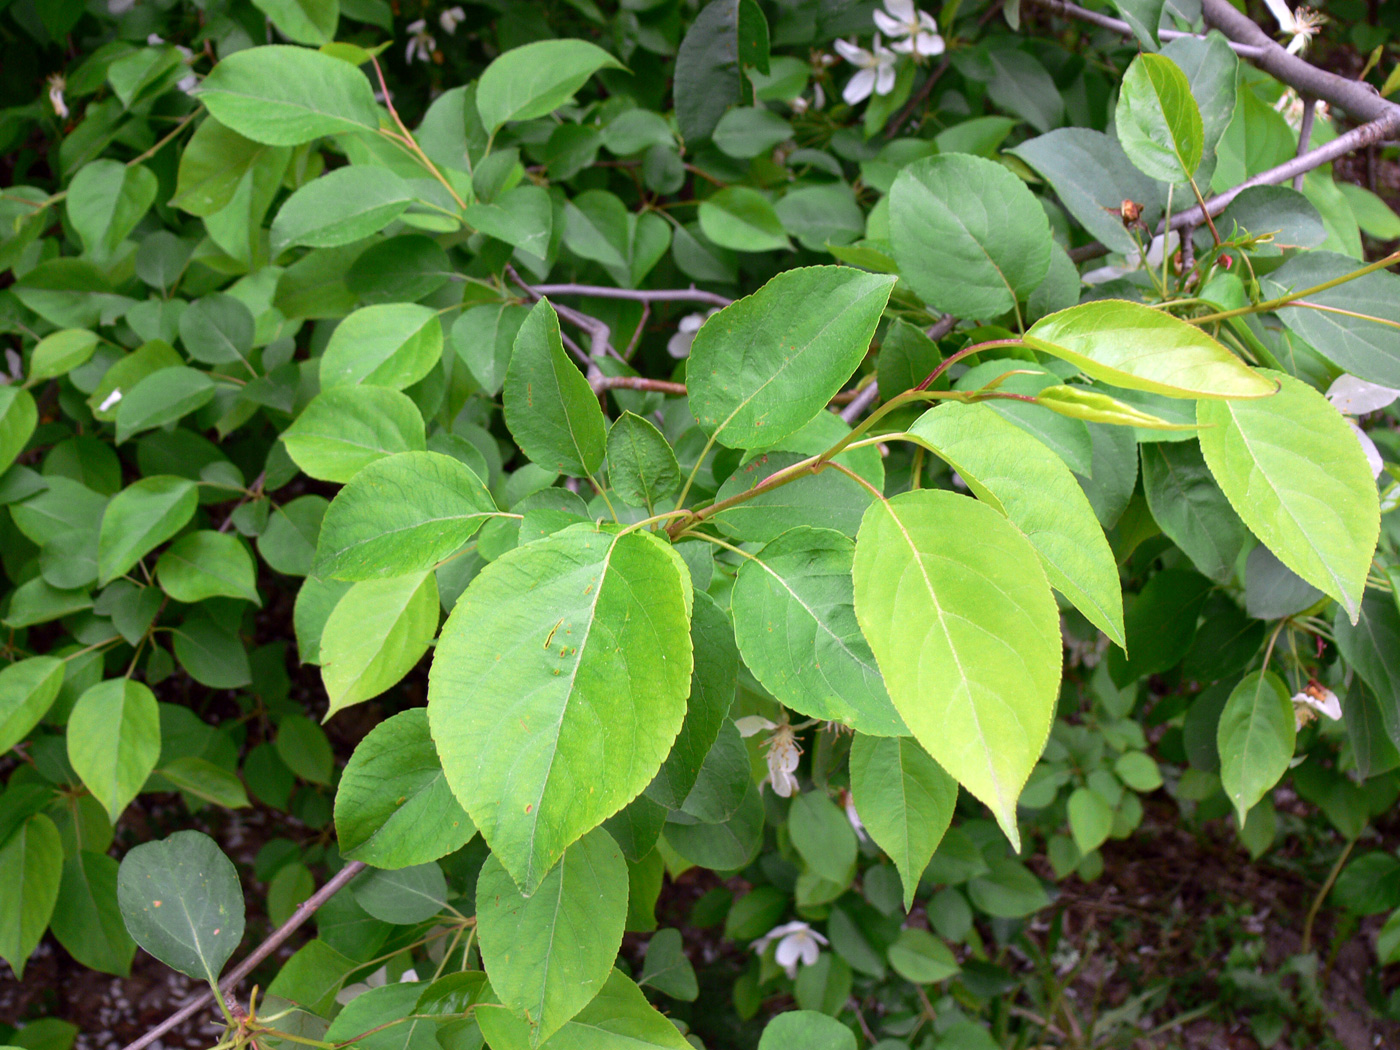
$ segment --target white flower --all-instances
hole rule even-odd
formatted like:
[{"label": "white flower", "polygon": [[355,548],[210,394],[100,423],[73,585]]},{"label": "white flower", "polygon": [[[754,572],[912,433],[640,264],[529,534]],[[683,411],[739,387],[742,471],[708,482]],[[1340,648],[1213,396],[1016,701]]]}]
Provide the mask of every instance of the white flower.
[{"label": "white flower", "polygon": [[[1280,97],[1274,106],[1275,110],[1284,116],[1285,120],[1294,131],[1300,131],[1305,107],[1305,103],[1295,90],[1289,88]],[[1314,104],[1314,115],[1316,120],[1325,120],[1329,118],[1329,105],[1324,101],[1316,100]]]},{"label": "white flower", "polygon": [[878,29],[890,38],[893,51],[901,53],[913,53],[923,56],[934,56],[944,52],[944,41],[937,31],[937,24],[931,15],[916,9],[913,0],[884,0],[884,10],[875,10],[873,17]]},{"label": "white flower", "polygon": [[450,35],[454,34],[456,27],[466,21],[466,14],[461,6],[455,6],[441,12],[438,20],[443,30]]},{"label": "white flower", "polygon": [[64,91],[66,87],[66,78],[60,73],[52,73],[47,79],[49,100],[55,112],[60,118],[65,119],[69,116],[69,111],[64,98]]},{"label": "white flower", "polygon": [[110,15],[117,16],[124,14],[135,6],[135,0],[108,0],[107,5],[108,11]]},{"label": "white flower", "polygon": [[1335,722],[1342,719],[1342,710],[1338,699],[1333,691],[1323,686],[1314,679],[1310,679],[1306,687],[1291,698],[1294,705],[1296,729],[1300,730],[1320,713]]},{"label": "white flower", "polygon": [[851,42],[839,39],[834,42],[834,47],[847,61],[859,67],[859,71],[849,80],[843,92],[843,99],[852,106],[869,97],[872,92],[882,96],[890,93],[894,88],[896,77],[894,66],[896,57],[893,51],[883,46],[878,32],[874,38],[872,51],[868,51]]},{"label": "white flower", "polygon": [[428,33],[426,20],[420,19],[406,26],[410,36],[405,53],[406,61],[411,62],[416,58],[425,62],[430,61],[433,53],[436,49],[435,39]]},{"label": "white flower", "polygon": [[843,789],[841,795],[843,802],[843,807],[848,820],[860,841],[869,841],[869,838],[855,805],[853,793],[847,789]]},{"label": "white flower", "polygon": [[811,929],[807,922],[794,921],[776,927],[752,944],[753,948],[760,956],[775,939],[778,943],[775,952],[775,961],[784,968],[789,978],[796,978],[798,961],[807,966],[814,965],[820,955],[820,947],[829,943],[823,935]]},{"label": "white flower", "polygon": [[104,412],[109,410],[117,404],[121,400],[123,395],[120,388],[114,388],[104,400],[100,404],[98,410]]},{"label": "white flower", "polygon": [[[1345,373],[1329,386],[1326,396],[1331,404],[1346,416],[1360,416],[1383,409],[1400,397],[1400,391],[1369,382]],[[1374,442],[1352,419],[1347,420],[1357,436],[1374,476],[1378,478],[1384,466],[1382,458]]]},{"label": "white flower", "polygon": [[[1135,248],[1126,254],[1122,265],[1108,265],[1085,273],[1082,277],[1083,284],[1097,285],[1143,269],[1144,264],[1140,250]],[[1174,254],[1180,246],[1180,234],[1173,229],[1169,234],[1155,236],[1150,244],[1146,259],[1146,267],[1153,269],[1160,267],[1168,253]]]},{"label": "white flower", "polygon": [[775,793],[781,797],[790,797],[798,791],[799,785],[794,773],[799,763],[801,751],[792,728],[788,723],[775,723],[764,717],[755,715],[738,719],[735,724],[743,738],[751,737],[764,729],[770,733],[762,745],[767,751],[766,759],[770,774],[765,780],[770,783]]},{"label": "white flower", "polygon": [[1285,0],[1264,0],[1278,22],[1281,33],[1292,37],[1286,50],[1296,55],[1307,48],[1311,39],[1328,19],[1318,11],[1300,6],[1290,11]]},{"label": "white flower", "polygon": [[695,313],[687,315],[680,320],[677,332],[668,340],[667,351],[672,358],[680,359],[688,357],[695,335],[703,324],[709,317],[718,312],[718,308],[713,308],[703,313]]},{"label": "white flower", "polygon": [[[345,1005],[360,995],[374,988],[386,986],[387,980],[387,970],[386,966],[381,966],[362,981],[346,986],[337,994],[336,999],[341,1005]],[[410,968],[401,975],[400,982],[414,982],[418,980],[416,972]]]}]

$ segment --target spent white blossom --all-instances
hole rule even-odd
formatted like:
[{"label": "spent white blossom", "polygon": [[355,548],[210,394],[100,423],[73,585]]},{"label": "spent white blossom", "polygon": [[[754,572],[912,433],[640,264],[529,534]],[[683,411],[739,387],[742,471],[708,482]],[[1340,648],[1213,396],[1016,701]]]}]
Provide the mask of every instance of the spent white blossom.
[{"label": "spent white blossom", "polygon": [[108,411],[120,402],[123,396],[122,392],[120,388],[114,388],[100,404],[97,411]]},{"label": "spent white blossom", "polygon": [[[1305,110],[1305,101],[1294,89],[1290,88],[1283,93],[1275,104],[1274,109],[1281,114],[1294,131],[1300,131]],[[1329,105],[1324,101],[1316,99],[1314,114],[1316,120],[1329,120]]]},{"label": "spent white blossom", "polygon": [[841,794],[844,811],[848,820],[860,841],[869,841],[869,836],[860,817],[856,807],[853,793],[848,789],[842,789]]},{"label": "spent white blossom", "polygon": [[718,308],[713,308],[705,312],[698,312],[684,316],[679,322],[677,331],[669,339],[667,345],[668,355],[679,360],[688,357],[695,335],[703,324],[709,317],[718,312]]},{"label": "spent white blossom", "polygon": [[1333,721],[1340,721],[1343,713],[1338,698],[1334,692],[1314,680],[1310,680],[1306,687],[1291,698],[1294,706],[1296,730],[1300,730],[1321,714]]},{"label": "spent white blossom", "polygon": [[416,59],[426,62],[430,61],[433,53],[436,49],[436,43],[432,35],[428,32],[426,20],[420,19],[409,24],[407,28],[409,39],[405,52],[406,60],[411,63]]},{"label": "spent white blossom", "polygon": [[[360,995],[375,988],[384,987],[387,983],[387,970],[386,966],[381,966],[362,981],[345,986],[336,996],[336,1001],[342,1005],[347,1004]],[[399,979],[400,982],[416,982],[418,978],[416,972],[412,969],[406,969]]]},{"label": "spent white blossom", "polygon": [[752,944],[753,950],[762,956],[770,943],[777,942],[774,957],[790,978],[796,978],[799,960],[805,966],[815,965],[820,953],[820,947],[829,943],[825,937],[811,928],[807,922],[794,921],[776,927]]},{"label": "spent white blossom", "polygon": [[946,46],[937,31],[937,24],[931,15],[916,8],[912,0],[884,0],[884,10],[877,9],[872,16],[879,30],[890,39],[892,51],[900,53],[911,53],[926,57],[941,54]]},{"label": "spent white blossom", "polygon": [[1382,458],[1373,440],[1359,426],[1353,417],[1361,416],[1383,409],[1400,397],[1400,391],[1369,382],[1348,374],[1341,375],[1329,386],[1326,396],[1329,402],[1348,418],[1348,422],[1356,435],[1366,456],[1374,477],[1379,477],[1384,465]]},{"label": "spent white blossom", "polygon": [[441,12],[438,19],[443,31],[450,35],[454,34],[457,26],[466,21],[466,15],[464,9],[460,6],[454,6]]},{"label": "spent white blossom", "polygon": [[889,94],[895,86],[896,76],[894,65],[896,58],[895,53],[883,45],[879,33],[874,36],[872,50],[867,50],[851,42],[839,39],[834,42],[835,49],[849,62],[858,67],[858,71],[851,77],[843,91],[843,99],[852,106],[869,97],[872,92],[881,96]]},{"label": "spent white blossom", "polygon": [[1265,0],[1266,5],[1277,20],[1281,33],[1291,38],[1286,49],[1289,53],[1298,54],[1305,50],[1322,25],[1328,20],[1326,16],[1313,9],[1301,6],[1291,9],[1284,0]]},{"label": "spent white blossom", "polygon": [[764,717],[755,715],[738,719],[735,724],[743,738],[751,737],[762,731],[768,731],[769,735],[763,742],[769,774],[765,779],[780,797],[790,797],[797,793],[799,786],[794,774],[797,768],[802,751],[796,740],[793,728],[786,722],[776,723]]},{"label": "spent white blossom", "polygon": [[60,73],[52,73],[47,79],[49,101],[56,114],[63,119],[67,119],[69,112],[64,96],[66,85],[66,78]]},{"label": "spent white blossom", "polygon": [[1085,273],[1082,277],[1083,284],[1098,285],[1145,268],[1156,269],[1160,267],[1168,254],[1174,254],[1180,246],[1180,234],[1173,229],[1168,235],[1157,235],[1151,242],[1146,256],[1145,263],[1140,249],[1134,248],[1125,255],[1123,263],[1103,266]]}]

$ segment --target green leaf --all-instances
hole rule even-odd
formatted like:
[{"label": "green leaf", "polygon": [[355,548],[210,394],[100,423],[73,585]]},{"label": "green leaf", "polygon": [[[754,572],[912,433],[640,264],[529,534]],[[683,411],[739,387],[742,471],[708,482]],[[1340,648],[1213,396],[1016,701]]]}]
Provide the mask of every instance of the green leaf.
[{"label": "green leaf", "polygon": [[670,997],[683,1001],[694,1002],[700,993],[694,967],[685,953],[681,932],[673,927],[657,931],[648,942],[639,986],[649,986]]},{"label": "green leaf", "polygon": [[499,513],[484,484],[471,469],[452,457],[432,452],[405,452],[382,459],[361,470],[334,498],[323,522],[318,543],[316,573],[323,577],[360,581],[429,570],[461,548],[485,521]]},{"label": "green leaf", "polygon": [[1141,247],[1121,218],[1124,199],[1142,206],[1141,221],[1153,228],[1162,214],[1163,200],[1162,185],[1144,175],[1129,160],[1116,139],[1090,128],[1059,128],[1007,150],[1027,163],[1048,182],[1067,210],[1086,230],[1114,251],[1125,254]]},{"label": "green leaf", "polygon": [[627,866],[618,847],[603,829],[597,828],[569,847],[531,896],[522,896],[504,867],[493,854],[483,866],[476,887],[478,934],[482,958],[494,991],[505,1005],[531,1025],[531,1041],[535,1046],[549,1038],[588,1004],[607,982],[621,944],[628,903]]},{"label": "green leaf", "polygon": [[0,386],[0,471],[6,471],[24,449],[34,431],[38,421],[37,405],[29,392],[16,386]]},{"label": "green leaf", "polygon": [[856,1050],[857,1043],[853,1031],[835,1019],[814,1011],[800,1010],[781,1013],[768,1022],[759,1043],[759,1050],[788,1050],[800,1047],[804,1050]]},{"label": "green leaf", "polygon": [[729,110],[720,119],[713,132],[714,145],[728,156],[745,160],[770,152],[779,144],[793,136],[792,126],[775,112],[760,105]]},{"label": "green leaf", "polygon": [[64,329],[45,336],[35,347],[32,353],[28,374],[31,382],[52,378],[63,375],[85,363],[92,355],[99,341],[97,334],[84,329]]},{"label": "green leaf", "polygon": [[473,377],[488,395],[494,397],[502,390],[515,339],[530,311],[526,307],[510,304],[486,304],[465,309],[452,326],[449,338],[457,354]]},{"label": "green leaf", "polygon": [[60,889],[64,856],[60,836],[52,820],[43,813],[31,816],[0,845],[0,871],[5,871],[5,878],[0,879],[0,957],[9,963],[17,979],[22,980],[26,962],[39,943],[50,921]]},{"label": "green leaf", "polygon": [[[439,1045],[434,1037],[438,1027],[435,1019],[414,1017],[417,999],[428,987],[425,982],[399,981],[361,991],[337,1013],[329,1027],[306,1033],[306,1037],[334,1041],[333,1045],[350,1046],[358,1050],[432,1050]],[[303,1045],[279,1040],[279,1048]]]},{"label": "green leaf", "polygon": [[978,497],[1002,512],[1032,542],[1051,584],[1065,595],[1090,621],[1122,645],[1124,634],[1121,589],[1115,559],[1088,499],[1063,460],[1022,429],[1000,417],[987,405],[950,403],[926,412],[908,432],[953,467]]},{"label": "green leaf", "polygon": [[864,273],[849,267],[815,266],[781,272],[753,294],[739,300],[710,317],[695,336],[688,365],[687,379],[691,411],[703,429],[731,448],[769,447],[794,433],[820,412],[856,369],[866,353],[894,283],[893,277]]},{"label": "green leaf", "polygon": [[954,956],[945,943],[926,930],[914,927],[901,929],[898,938],[888,950],[890,962],[895,971],[908,980],[921,984],[937,983],[956,975],[960,969]]},{"label": "green leaf", "polygon": [[1176,665],[1187,653],[1195,636],[1201,609],[1212,588],[1209,580],[1192,571],[1181,569],[1168,569],[1154,575],[1136,596],[1128,610],[1126,625],[1128,659],[1119,667],[1121,652],[1116,649],[1109,654],[1109,665],[1120,688],[1144,676],[1159,673]]},{"label": "green leaf", "polygon": [[872,839],[894,861],[902,882],[905,910],[910,910],[921,875],[950,824],[958,794],[957,784],[912,737],[878,738],[858,733],[852,743],[850,757],[851,789],[856,809]]},{"label": "green leaf", "polygon": [[310,476],[320,480],[348,483],[369,464],[403,453],[420,452],[426,447],[423,419],[416,405],[404,393],[381,386],[350,386],[330,389],[313,398],[281,436],[289,457]]},{"label": "green leaf", "polygon": [[240,598],[261,604],[256,585],[256,566],[246,547],[235,535],[208,530],[202,530],[182,537],[162,554],[156,564],[156,578],[162,589],[177,601],[193,604],[216,596]]},{"label": "green leaf", "polygon": [[755,190],[744,186],[731,186],[717,192],[701,202],[698,209],[698,219],[705,236],[718,247],[744,252],[757,252],[788,249],[791,245],[780,218],[767,197]]},{"label": "green leaf", "polygon": [[856,621],[851,575],[855,546],[849,538],[835,531],[801,526],[784,533],[742,562],[731,597],[735,635],[745,662],[764,687],[783,704],[807,716],[848,725],[863,735],[896,736],[909,732],[890,699],[874,657]]},{"label": "green leaf", "polygon": [[247,304],[231,295],[223,293],[214,293],[200,298],[180,315],[178,326],[182,343],[190,356],[203,363],[214,365],[240,363],[246,365],[256,336],[256,322]]},{"label": "green leaf", "polygon": [[162,764],[159,769],[160,775],[188,795],[216,806],[227,808],[241,808],[249,806],[246,790],[237,776],[225,768],[198,756],[183,756]]},{"label": "green leaf", "polygon": [[[692,1044],[687,1041],[672,1021],[652,1007],[641,990],[619,970],[613,970],[600,991],[543,1046],[550,1050],[692,1050]],[[534,1050],[539,1045],[532,1041],[534,1029],[505,1006],[482,1004],[474,1012],[492,1050]]]},{"label": "green leaf", "polygon": [[1131,28],[1134,35],[1144,48],[1154,52],[1158,47],[1158,30],[1166,0],[1113,0],[1114,6]]},{"label": "green leaf", "polygon": [[329,702],[326,719],[343,708],[376,697],[402,679],[419,661],[438,630],[439,610],[436,576],[428,570],[390,578],[357,582],[339,601],[325,624],[320,641],[321,674]]},{"label": "green leaf", "polygon": [[[513,188],[490,202],[476,201],[464,213],[464,220],[482,233],[507,243],[529,255],[542,260],[548,255],[553,231],[553,200],[543,187],[528,184]],[[501,309],[494,306],[486,309]]]},{"label": "green leaf", "polygon": [[710,137],[727,108],[740,100],[742,76],[739,59],[739,35],[740,5],[736,0],[713,0],[702,8],[687,30],[676,53],[673,92],[677,123],[684,141],[698,145]]},{"label": "green leaf", "polygon": [[734,641],[734,630],[727,616],[707,593],[697,590],[691,620],[693,663],[690,692],[683,724],[672,747],[656,777],[646,789],[648,798],[673,810],[682,808],[694,787],[704,762],[714,746],[733,703],[740,657]]},{"label": "green leaf", "polygon": [[184,478],[157,474],[135,482],[110,500],[102,517],[98,545],[99,584],[103,585],[124,574],[156,546],[175,535],[192,517],[197,505],[197,485]]},{"label": "green leaf", "polygon": [[271,244],[274,257],[291,246],[330,247],[354,243],[381,230],[405,211],[414,198],[409,185],[397,175],[385,168],[366,165],[354,165],[338,169],[306,183],[285,201],[271,225]]},{"label": "green leaf", "polygon": [[1210,399],[1267,397],[1277,386],[1198,328],[1159,310],[1123,300],[1096,300],[1039,319],[1027,332],[1023,340],[1032,348],[1074,364],[1087,375],[1108,384],[1172,397]]},{"label": "green leaf", "polygon": [[649,421],[631,412],[624,411],[609,429],[607,444],[608,480],[615,492],[628,504],[652,509],[661,501],[674,497],[680,489],[682,477],[674,451],[659,430]]},{"label": "green leaf", "polygon": [[183,149],[179,161],[176,192],[170,204],[196,216],[215,215],[230,204],[244,178],[269,151],[268,147],[238,134],[211,117],[201,122]]},{"label": "green leaf", "polygon": [[1070,794],[1067,807],[1071,835],[1080,854],[1087,854],[1097,849],[1108,838],[1113,826],[1113,809],[1099,794],[1086,787],[1080,787]]},{"label": "green leaf", "polygon": [[293,773],[309,782],[319,784],[330,784],[334,762],[330,744],[323,729],[312,720],[300,714],[284,716],[280,721],[274,743],[276,753]]},{"label": "green leaf", "polygon": [[193,978],[213,983],[241,940],[244,930],[244,901],[236,869],[211,838],[197,831],[179,831],[162,840],[137,845],[123,857],[118,874],[118,900],[127,929],[140,946],[165,964]]},{"label": "green leaf", "polygon": [[87,255],[100,262],[109,259],[154,203],[158,188],[157,176],[143,165],[128,166],[116,160],[102,159],[86,164],[72,179],[65,204],[68,217],[82,241]]},{"label": "green leaf", "polygon": [[1195,424],[1171,422],[1097,391],[1078,386],[1050,385],[1035,394],[1036,403],[1064,416],[1106,425],[1123,426],[1165,431],[1195,431]]},{"label": "green leaf", "polygon": [[173,422],[209,403],[216,396],[216,387],[209,374],[196,369],[180,366],[160,370],[144,377],[118,402],[116,409],[116,441],[121,443],[138,433]]},{"label": "green leaf", "polygon": [[[825,470],[815,476],[760,493],[715,515],[713,520],[724,532],[746,541],[766,542],[776,538],[795,525],[806,524],[854,536],[859,527],[861,516],[875,496],[870,487],[837,470]],[[777,470],[795,465],[808,457],[792,452],[769,452],[756,455],[727,478],[715,498],[723,500],[748,492]],[[872,487],[883,488],[883,466],[877,459],[874,478],[856,470]],[[853,467],[851,460],[843,455],[837,459],[848,467]]]},{"label": "green leaf", "polygon": [[352,131],[379,130],[379,113],[369,81],[353,65],[320,52],[292,46],[274,45],[236,51],[220,61],[202,82],[197,95],[213,116],[229,129],[253,141],[271,146],[297,146],[323,136]]},{"label": "green leaf", "polygon": [[1214,171],[1216,151],[1225,132],[1233,119],[1236,105],[1239,59],[1223,35],[1217,32],[1204,37],[1184,36],[1168,42],[1162,49],[1162,54],[1176,64],[1185,75],[1202,119],[1203,160],[1195,174],[1204,188]]},{"label": "green leaf", "polygon": [[1221,765],[1220,775],[1222,784],[1235,809],[1239,824],[1243,827],[1249,812],[1279,780],[1287,770],[1294,753],[1296,728],[1292,702],[1286,686],[1275,673],[1256,671],[1246,676],[1232,691],[1221,714],[1216,736]]},{"label": "green leaf", "polygon": [[25,658],[0,669],[0,754],[6,753],[28,735],[50,709],[64,684],[66,665],[65,661],[54,657],[44,656]]},{"label": "green leaf", "polygon": [[852,826],[842,811],[823,790],[818,789],[798,796],[789,809],[788,830],[793,845],[805,862],[807,869],[829,882],[845,885],[853,875],[857,851],[857,842]]},{"label": "green leaf", "polygon": [[672,554],[647,533],[611,535],[581,524],[502,555],[483,569],[459,599],[441,634],[430,675],[429,722],[450,786],[504,866],[525,892],[532,892],[568,846],[639,794],[653,778],[681,728],[692,668],[686,596],[689,586]]},{"label": "green leaf", "polygon": [[[1393,741],[1400,741],[1400,613],[1392,597],[1370,590],[1364,597],[1359,618],[1353,623],[1339,606],[1334,619],[1333,628],[1336,645],[1346,662],[1374,692],[1386,735]],[[1346,717],[1348,730],[1353,728],[1351,714]]]},{"label": "green leaf", "polygon": [[1204,147],[1204,132],[1201,114],[1185,74],[1171,59],[1161,55],[1141,54],[1134,58],[1124,76],[1115,113],[1115,127],[1122,146],[1131,161],[1148,176],[1163,182],[1181,184],[1191,179],[1200,163]]},{"label": "green leaf", "polygon": [[82,693],[68,719],[67,750],[70,763],[114,823],[138,793],[155,767],[161,751],[161,733],[159,711],[154,695],[144,684],[127,679],[112,679],[93,686]]},{"label": "green leaf", "polygon": [[545,116],[562,106],[598,70],[606,68],[625,68],[612,55],[595,45],[579,39],[556,39],[539,41],[509,50],[492,61],[479,80],[476,93],[476,107],[486,130],[493,133],[506,122],[528,120]]},{"label": "green leaf", "polygon": [[1361,447],[1345,418],[1314,389],[1284,373],[1262,372],[1281,386],[1278,395],[1263,401],[1198,402],[1198,416],[1201,450],[1218,484],[1244,522],[1284,564],[1307,581],[1342,603],[1355,623],[1379,533],[1379,502],[1375,483]]},{"label": "green leaf", "polygon": [[1215,482],[1195,441],[1178,443],[1159,443],[1141,446],[1143,488],[1152,515],[1166,536],[1185,552],[1200,572],[1218,583],[1228,583],[1249,533]]},{"label": "green leaf", "polygon": [[856,614],[875,654],[896,709],[930,755],[974,795],[989,805],[1013,845],[1019,848],[1015,802],[1046,742],[1058,695],[1062,650],[1058,612],[1036,552],[1024,535],[992,508],[949,491],[918,490],[873,503],[857,537],[854,571]]},{"label": "green leaf", "polygon": [[440,866],[432,862],[410,867],[391,870],[368,869],[351,884],[356,902],[374,918],[396,925],[413,925],[435,917],[443,910],[448,892],[446,881]]},{"label": "green leaf", "polygon": [[[1352,375],[1383,386],[1400,387],[1400,353],[1396,349],[1396,325],[1400,323],[1400,276],[1383,269],[1310,296],[1305,301],[1329,308],[1283,307],[1276,312],[1285,325],[1331,362]],[[1263,295],[1279,297],[1356,272],[1360,265],[1355,259],[1332,252],[1312,251],[1297,253],[1283,265],[1261,280]],[[1375,321],[1336,312],[1341,310],[1364,315]]]},{"label": "green leaf", "polygon": [[329,43],[334,40],[340,12],[340,0],[254,0],[255,5],[285,37],[297,43],[318,47]]},{"label": "green leaf", "polygon": [[527,457],[546,469],[581,477],[595,473],[603,462],[607,440],[607,426],[597,399],[586,380],[564,350],[559,331],[558,316],[546,298],[535,305],[519,330],[506,374],[504,393],[505,421]]},{"label": "green leaf", "polygon": [[361,308],[348,316],[334,329],[321,359],[320,378],[322,390],[362,384],[401,390],[419,381],[440,361],[443,343],[442,329],[434,309],[414,303],[386,303]]},{"label": "green leaf", "polygon": [[475,835],[475,827],[449,790],[428,730],[426,709],[413,707],[380,723],[358,744],[337,785],[334,810],[336,832],[342,855],[386,870],[426,863],[455,852]]},{"label": "green leaf", "polygon": [[69,954],[82,965],[114,975],[127,976],[136,945],[125,928],[117,903],[118,862],[105,854],[79,849],[64,861],[57,901],[51,921],[54,936]]},{"label": "green leaf", "polygon": [[960,316],[991,318],[1008,312],[1033,291],[1049,270],[1053,242],[1044,209],[1018,177],[999,163],[971,155],[949,154],[920,159],[901,170],[890,191],[890,237],[901,274],[931,309]]}]

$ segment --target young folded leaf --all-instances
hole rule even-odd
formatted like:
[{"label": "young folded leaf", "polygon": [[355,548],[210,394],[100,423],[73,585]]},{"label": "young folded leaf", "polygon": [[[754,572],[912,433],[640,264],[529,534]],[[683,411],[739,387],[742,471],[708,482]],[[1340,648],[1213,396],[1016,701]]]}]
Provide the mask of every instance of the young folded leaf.
[{"label": "young folded leaf", "polygon": [[1100,392],[1067,385],[1055,385],[1044,388],[1036,396],[1036,402],[1059,414],[1092,422],[1120,426],[1129,426],[1155,430],[1176,431],[1195,430],[1198,426],[1191,424],[1172,423]]},{"label": "young folded leaf", "polygon": [[1221,399],[1265,397],[1275,392],[1278,385],[1251,368],[1202,330],[1161,310],[1125,300],[1096,300],[1044,317],[1028,330],[1023,341],[1034,349],[1075,364],[1088,376],[1114,386],[1148,391],[1172,397]]}]

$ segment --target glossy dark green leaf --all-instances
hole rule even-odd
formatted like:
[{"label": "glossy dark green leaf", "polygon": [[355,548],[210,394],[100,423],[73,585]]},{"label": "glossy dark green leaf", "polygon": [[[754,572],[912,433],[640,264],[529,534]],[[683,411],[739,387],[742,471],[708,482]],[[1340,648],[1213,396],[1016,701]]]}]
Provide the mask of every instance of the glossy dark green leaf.
[{"label": "glossy dark green leaf", "polygon": [[637,507],[656,508],[660,501],[674,497],[679,490],[683,479],[674,452],[659,430],[647,420],[630,412],[624,412],[610,427],[607,442],[608,479],[613,488],[625,502]]},{"label": "glossy dark green leaf", "polygon": [[197,503],[196,485],[187,479],[170,476],[145,477],[131,485],[110,500],[102,517],[98,547],[98,582],[104,584],[125,573],[154,548],[179,532],[194,514]]},{"label": "glossy dark green leaf", "polygon": [[29,817],[0,844],[0,867],[7,875],[0,883],[0,957],[9,963],[17,978],[22,979],[26,963],[38,945],[49,923],[60,891],[64,855],[59,833],[48,816],[38,813]]},{"label": "glossy dark green leaf", "polygon": [[505,52],[489,65],[477,85],[476,104],[484,127],[491,133],[508,121],[528,120],[546,115],[563,105],[595,72],[605,68],[623,68],[614,57],[594,44],[578,39],[554,39],[534,42]]},{"label": "glossy dark green leaf", "polygon": [[1141,449],[1144,493],[1154,518],[1164,533],[1185,552],[1202,574],[1220,583],[1227,583],[1232,574],[1249,532],[1215,482],[1195,442],[1144,444]]}]

